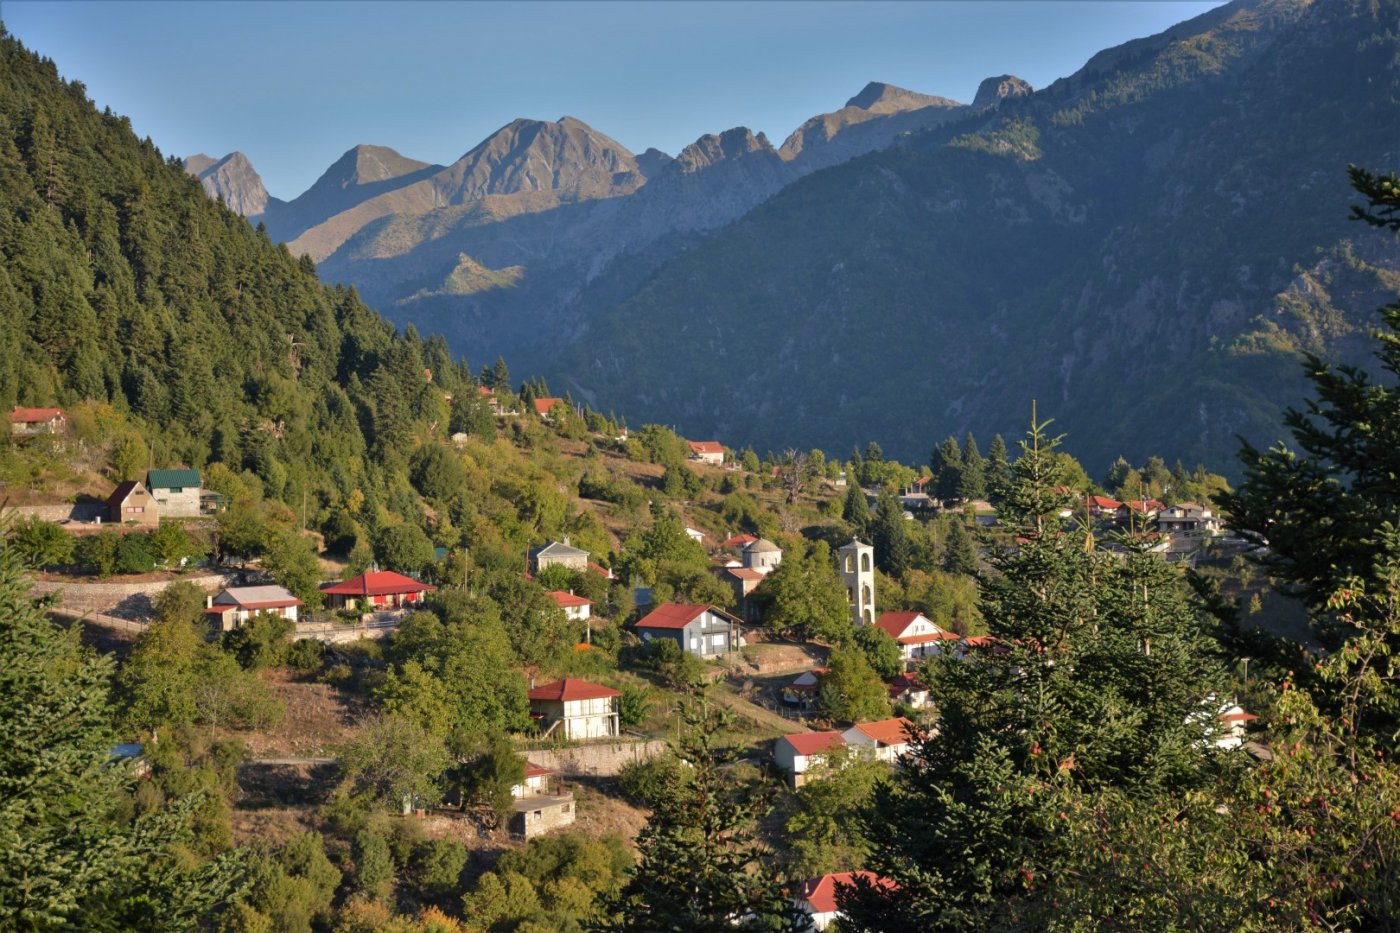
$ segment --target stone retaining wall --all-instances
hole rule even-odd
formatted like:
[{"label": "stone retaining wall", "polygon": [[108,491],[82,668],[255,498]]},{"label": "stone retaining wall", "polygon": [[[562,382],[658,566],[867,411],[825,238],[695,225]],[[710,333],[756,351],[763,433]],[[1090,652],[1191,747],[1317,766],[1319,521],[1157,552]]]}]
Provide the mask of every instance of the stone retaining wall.
[{"label": "stone retaining wall", "polygon": [[656,757],[667,749],[667,742],[660,740],[646,740],[636,741],[620,739],[614,742],[604,742],[553,749],[544,749],[525,752],[526,757],[533,763],[552,769],[565,777],[596,776],[607,777],[616,776],[624,764]]},{"label": "stone retaining wall", "polygon": [[94,612],[110,614],[130,619],[145,619],[151,616],[153,598],[173,582],[191,582],[212,593],[227,586],[235,585],[241,575],[231,573],[180,577],[170,580],[160,580],[129,583],[84,583],[35,580],[32,585],[33,595],[59,594],[61,608],[74,612]]},{"label": "stone retaining wall", "polygon": [[32,517],[51,522],[71,521],[88,523],[107,518],[107,506],[103,503],[86,503],[33,506],[10,506],[6,511],[22,517]]}]

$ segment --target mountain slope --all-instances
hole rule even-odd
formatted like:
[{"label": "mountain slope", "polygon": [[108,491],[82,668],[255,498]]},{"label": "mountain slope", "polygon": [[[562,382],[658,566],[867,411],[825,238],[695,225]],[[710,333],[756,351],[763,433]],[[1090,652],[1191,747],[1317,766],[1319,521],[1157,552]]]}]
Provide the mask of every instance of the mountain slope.
[{"label": "mountain slope", "polygon": [[839,110],[812,118],[796,129],[778,151],[784,159],[792,162],[804,173],[835,165],[865,153],[886,147],[902,134],[928,129],[965,115],[967,107],[946,98],[916,93],[879,82],[871,82]]},{"label": "mountain slope", "polygon": [[1340,311],[1330,298],[1314,305],[1282,299],[1307,276],[1328,278],[1340,293],[1371,296],[1395,289],[1394,262],[1369,233],[1346,224],[1348,160],[1387,169],[1397,162],[1396,138],[1380,127],[1399,125],[1393,25],[1400,5],[1323,1],[1233,3],[1163,34],[1106,51],[1069,79],[929,133],[915,146],[874,154],[800,180],[732,226],[658,267],[637,293],[606,311],[559,361],[552,374],[586,399],[741,443],[798,443],[842,450],[873,437],[902,457],[923,457],[938,438],[965,431],[1019,433],[1036,398],[1095,465],[1157,451],[1224,464],[1239,433],[1265,441],[1277,432],[1279,403],[1297,395],[1296,350],[1303,345],[1350,353],[1373,305]]}]

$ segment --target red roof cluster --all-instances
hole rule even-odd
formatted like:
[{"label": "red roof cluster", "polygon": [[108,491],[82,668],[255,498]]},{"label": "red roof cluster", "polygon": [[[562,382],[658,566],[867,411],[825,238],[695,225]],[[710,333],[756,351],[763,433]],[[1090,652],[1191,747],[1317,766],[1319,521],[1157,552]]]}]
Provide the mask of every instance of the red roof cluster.
[{"label": "red roof cluster", "polygon": [[810,756],[832,748],[841,748],[845,743],[840,732],[830,731],[823,732],[810,732],[791,734],[783,737],[794,749],[799,755]]},{"label": "red roof cluster", "polygon": [[1097,508],[1103,510],[1117,510],[1123,503],[1105,496],[1094,495],[1086,498],[1086,503],[1092,508]]},{"label": "red roof cluster", "polygon": [[901,717],[866,723],[856,723],[854,728],[873,740],[879,745],[890,746],[906,744],[913,735],[917,734],[917,728],[910,720]]},{"label": "red roof cluster", "polygon": [[328,594],[352,596],[371,596],[394,595],[432,591],[436,587],[392,571],[368,571],[348,580],[321,586],[321,592]]},{"label": "red roof cluster", "polygon": [[47,422],[57,417],[64,417],[66,413],[60,408],[28,408],[16,407],[9,415],[10,423],[27,424]]},{"label": "red roof cluster", "polygon": [[562,399],[558,398],[540,398],[533,401],[533,405],[536,411],[540,415],[547,415],[557,406],[562,403]]},{"label": "red roof cluster", "polygon": [[620,696],[620,692],[612,688],[575,678],[568,678],[542,685],[528,691],[528,699],[533,700],[567,702]]}]

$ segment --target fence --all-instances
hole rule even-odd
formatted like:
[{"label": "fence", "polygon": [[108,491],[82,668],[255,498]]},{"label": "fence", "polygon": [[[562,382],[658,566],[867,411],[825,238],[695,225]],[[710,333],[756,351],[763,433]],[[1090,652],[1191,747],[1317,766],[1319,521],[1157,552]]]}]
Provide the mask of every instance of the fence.
[{"label": "fence", "polygon": [[105,627],[139,634],[144,633],[149,626],[149,622],[127,619],[99,612],[81,612],[69,609],[55,608],[49,610],[50,615],[62,618],[74,622],[80,621]]},{"label": "fence", "polygon": [[334,644],[355,641],[365,638],[379,639],[391,633],[398,627],[399,618],[395,616],[390,618],[375,616],[367,621],[352,625],[339,622],[298,622],[292,637],[296,640],[317,640],[327,644]]}]

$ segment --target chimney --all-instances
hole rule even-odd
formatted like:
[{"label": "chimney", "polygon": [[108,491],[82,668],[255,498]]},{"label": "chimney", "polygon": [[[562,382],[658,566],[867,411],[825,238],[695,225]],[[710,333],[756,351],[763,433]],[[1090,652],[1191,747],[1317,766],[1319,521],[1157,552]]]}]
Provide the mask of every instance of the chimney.
[{"label": "chimney", "polygon": [[564,535],[562,543],[566,546],[571,546],[571,537],[568,535]]}]

